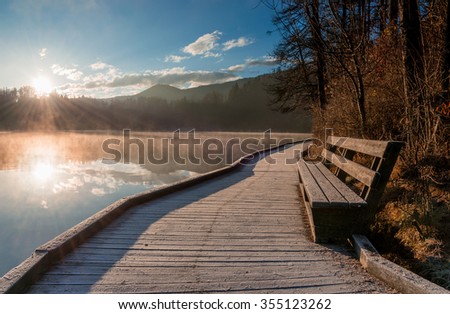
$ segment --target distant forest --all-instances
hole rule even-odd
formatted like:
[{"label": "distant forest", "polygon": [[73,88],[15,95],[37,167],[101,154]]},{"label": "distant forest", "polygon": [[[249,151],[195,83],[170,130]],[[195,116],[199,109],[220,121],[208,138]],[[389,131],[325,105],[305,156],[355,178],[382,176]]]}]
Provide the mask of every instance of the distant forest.
[{"label": "distant forest", "polygon": [[[35,97],[32,87],[23,87],[19,89],[4,89],[0,91],[0,130],[37,130],[41,131],[62,130],[118,130],[128,128],[133,130],[150,131],[172,131],[177,129],[186,130],[194,129],[198,130],[225,131],[262,131],[270,128],[274,131],[289,132],[308,132],[311,128],[311,120],[307,111],[301,109],[294,113],[284,114],[271,110],[271,103],[270,96],[266,89],[264,78],[259,77],[252,79],[247,79],[242,82],[228,83],[229,89],[220,88],[221,84],[216,85],[218,89],[209,88],[207,93],[202,94],[200,99],[184,97],[179,99],[171,99],[160,97],[145,97],[145,92],[134,96],[113,98],[103,100],[84,97],[70,98],[56,94],[52,94],[47,97]],[[180,94],[184,90],[178,90]]]}]

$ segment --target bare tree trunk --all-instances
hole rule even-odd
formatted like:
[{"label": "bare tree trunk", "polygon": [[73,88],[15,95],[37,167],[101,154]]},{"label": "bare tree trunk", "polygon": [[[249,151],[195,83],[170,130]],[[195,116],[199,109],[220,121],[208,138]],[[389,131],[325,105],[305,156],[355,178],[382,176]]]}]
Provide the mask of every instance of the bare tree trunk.
[{"label": "bare tree trunk", "polygon": [[423,86],[425,79],[425,73],[423,57],[424,53],[418,4],[417,0],[403,0],[402,15],[402,25],[405,41],[405,64],[407,91],[409,100],[418,100],[420,96],[421,88]]},{"label": "bare tree trunk", "polygon": [[311,7],[311,15],[309,21],[311,27],[311,31],[315,52],[317,68],[318,89],[320,109],[325,110],[327,105],[326,86],[326,63],[324,51],[324,47],[319,17],[319,0],[312,0]]},{"label": "bare tree trunk", "polygon": [[359,62],[355,61],[359,88],[358,103],[358,107],[361,119],[362,135],[363,133],[363,136],[366,131],[366,127],[367,117],[366,112],[365,87],[360,67]]},{"label": "bare tree trunk", "polygon": [[389,2],[389,21],[391,24],[395,23],[398,18],[399,12],[399,0],[388,0]]},{"label": "bare tree trunk", "polygon": [[380,0],[380,5],[379,9],[378,14],[380,20],[379,23],[379,27],[380,33],[381,35],[384,31],[386,27],[386,1],[388,0]]},{"label": "bare tree trunk", "polygon": [[445,40],[444,55],[442,85],[443,91],[449,93],[450,91],[450,1],[447,1],[447,15],[446,24],[447,22],[446,29]]},{"label": "bare tree trunk", "polygon": [[414,164],[418,164],[420,160],[426,153],[429,141],[426,133],[429,129],[427,125],[427,121],[428,108],[424,107],[425,82],[424,51],[422,39],[422,34],[418,4],[418,0],[402,0],[401,17],[401,25],[404,41],[404,72],[405,70],[404,80],[405,98],[406,102],[405,106],[407,121],[405,128],[407,139],[407,151],[409,151],[410,157]]}]

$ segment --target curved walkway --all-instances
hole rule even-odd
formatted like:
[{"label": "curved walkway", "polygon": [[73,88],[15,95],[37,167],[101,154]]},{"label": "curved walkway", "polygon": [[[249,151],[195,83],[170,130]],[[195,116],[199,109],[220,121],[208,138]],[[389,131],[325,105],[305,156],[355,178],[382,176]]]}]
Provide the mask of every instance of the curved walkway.
[{"label": "curved walkway", "polygon": [[286,159],[292,158],[298,145],[285,150],[262,157],[252,165],[242,166],[237,170],[208,181],[131,209],[116,221],[98,233],[51,268],[28,292],[33,293],[265,293],[389,293],[393,292],[389,287],[368,275],[349,251],[339,246],[324,246],[310,241],[304,213],[303,203],[298,190],[298,176],[295,164],[286,164]]}]

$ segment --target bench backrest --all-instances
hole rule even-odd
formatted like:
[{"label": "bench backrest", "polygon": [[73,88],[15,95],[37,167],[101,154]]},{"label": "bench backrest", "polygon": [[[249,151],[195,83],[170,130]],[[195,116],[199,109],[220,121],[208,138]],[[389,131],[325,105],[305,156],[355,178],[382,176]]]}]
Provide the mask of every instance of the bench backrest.
[{"label": "bench backrest", "polygon": [[[322,153],[323,160],[326,165],[334,165],[336,168],[334,173],[338,176],[338,178],[345,182],[347,175],[352,177],[358,181],[363,185],[360,195],[368,204],[368,208],[370,212],[374,212],[383,193],[404,142],[394,141],[379,141],[349,138],[341,137],[329,136],[326,141],[326,145]],[[371,165],[367,167],[355,161],[354,158],[357,153],[362,154],[369,158]]]}]

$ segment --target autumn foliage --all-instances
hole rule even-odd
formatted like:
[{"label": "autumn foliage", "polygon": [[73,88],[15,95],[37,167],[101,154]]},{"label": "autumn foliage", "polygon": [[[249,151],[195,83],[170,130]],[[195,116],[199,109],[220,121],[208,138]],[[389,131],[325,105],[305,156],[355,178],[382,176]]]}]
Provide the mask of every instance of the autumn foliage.
[{"label": "autumn foliage", "polygon": [[273,54],[281,61],[278,84],[271,89],[285,105],[277,107],[288,111],[301,106],[313,111],[313,128],[317,136],[322,136],[325,128],[332,128],[336,135],[383,140],[402,140],[406,145],[385,196],[384,204],[373,226],[373,238],[378,239],[377,243],[394,256],[401,256],[403,263],[420,271],[425,275],[446,287],[450,287],[450,238],[448,220],[450,216],[450,86],[450,1],[388,0],[329,1],[313,0],[294,0],[272,1],[268,0],[263,2],[274,10],[274,22],[282,36],[282,41]]}]

